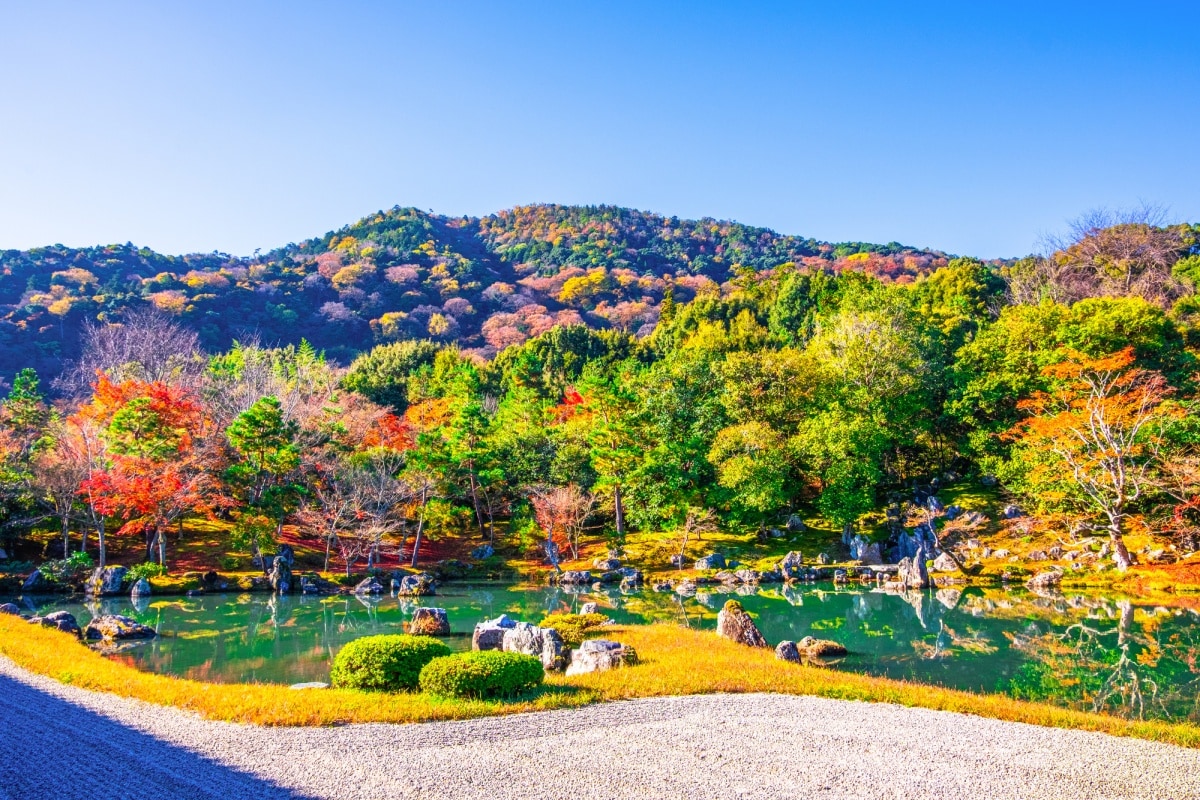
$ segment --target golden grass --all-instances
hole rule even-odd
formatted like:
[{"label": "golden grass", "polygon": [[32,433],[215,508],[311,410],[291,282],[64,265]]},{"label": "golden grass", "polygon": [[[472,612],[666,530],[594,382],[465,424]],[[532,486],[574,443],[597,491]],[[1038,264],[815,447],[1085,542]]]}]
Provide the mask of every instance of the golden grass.
[{"label": "golden grass", "polygon": [[551,676],[539,695],[517,702],[442,700],[419,694],[378,694],[347,690],[295,691],[282,686],[254,684],[211,684],[143,672],[106,658],[78,644],[66,634],[29,624],[16,617],[0,615],[0,652],[23,668],[75,686],[188,710],[209,719],[281,726],[299,726],[373,722],[401,723],[469,718],[577,706],[599,701],[696,694],[766,692],[898,704],[1052,727],[1094,731],[1200,748],[1200,727],[1189,723],[1140,722],[1011,699],[1001,695],[983,695],[815,667],[781,663],[770,650],[746,648],[710,633],[668,625],[612,627],[605,634],[635,647],[643,663],[633,668],[573,677]]}]

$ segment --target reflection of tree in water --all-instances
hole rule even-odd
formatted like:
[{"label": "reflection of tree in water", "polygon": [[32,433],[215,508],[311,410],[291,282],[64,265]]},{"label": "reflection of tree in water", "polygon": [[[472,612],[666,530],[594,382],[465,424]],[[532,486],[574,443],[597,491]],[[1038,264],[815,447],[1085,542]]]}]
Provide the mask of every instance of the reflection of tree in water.
[{"label": "reflection of tree in water", "polygon": [[[1171,625],[1172,613],[1166,609],[1144,609],[1144,621],[1136,625],[1135,608],[1128,600],[1120,600],[1102,609],[1095,609],[1084,618],[1070,624],[1061,632],[1032,629],[1025,635],[1009,635],[1014,647],[1033,659],[1022,667],[1006,688],[1013,695],[1022,699],[1064,701],[1076,707],[1141,719],[1149,717],[1197,719],[1196,692],[1200,679],[1196,656],[1200,651],[1195,625]],[[1112,621],[1107,624],[1100,611]]]}]

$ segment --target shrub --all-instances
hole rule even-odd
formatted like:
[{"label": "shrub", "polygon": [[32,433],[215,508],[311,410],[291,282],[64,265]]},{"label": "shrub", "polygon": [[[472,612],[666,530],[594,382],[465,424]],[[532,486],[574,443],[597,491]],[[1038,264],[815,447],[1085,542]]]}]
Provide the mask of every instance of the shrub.
[{"label": "shrub", "polygon": [[166,574],[166,568],[158,563],[152,562],[145,562],[134,565],[127,570],[126,579],[130,584],[135,583],[142,578],[148,579],[161,576]]},{"label": "shrub", "polygon": [[595,613],[591,614],[556,614],[545,617],[540,624],[540,627],[550,628],[556,631],[562,636],[564,643],[567,647],[576,648],[581,644],[587,633],[593,632],[608,621],[603,614]]},{"label": "shrub", "polygon": [[331,684],[339,688],[352,688],[373,691],[394,691],[417,689],[422,668],[435,658],[448,655],[451,651],[445,644],[431,637],[399,634],[370,636],[351,641],[336,655],[331,668]]},{"label": "shrub", "polygon": [[512,652],[490,651],[476,651],[435,658],[421,670],[419,683],[422,691],[438,696],[458,698],[486,698],[509,697],[525,692],[541,684],[544,678],[543,664],[537,657]]},{"label": "shrub", "polygon": [[42,575],[49,581],[64,585],[75,583],[93,570],[94,562],[89,554],[82,552],[77,552],[64,559],[46,561],[39,568]]}]

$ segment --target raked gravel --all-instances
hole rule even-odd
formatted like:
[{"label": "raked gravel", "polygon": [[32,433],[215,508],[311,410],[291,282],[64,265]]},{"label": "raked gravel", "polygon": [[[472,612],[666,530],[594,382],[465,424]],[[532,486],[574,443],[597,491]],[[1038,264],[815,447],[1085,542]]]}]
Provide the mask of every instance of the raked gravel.
[{"label": "raked gravel", "polygon": [[1094,733],[1052,729],[936,711],[806,697],[754,694],[648,699],[566,710],[469,721],[407,725],[369,724],[329,728],[271,728],[206,721],[185,712],[67,686],[30,673],[0,657],[0,799],[71,798],[322,798],[587,799],[592,798],[941,798],[1087,798],[1200,798],[1200,751]]}]

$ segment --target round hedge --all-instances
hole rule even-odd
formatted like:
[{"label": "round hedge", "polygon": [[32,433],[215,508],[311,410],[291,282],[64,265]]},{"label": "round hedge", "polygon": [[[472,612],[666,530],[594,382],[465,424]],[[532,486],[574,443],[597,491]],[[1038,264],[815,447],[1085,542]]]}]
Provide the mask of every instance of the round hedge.
[{"label": "round hedge", "polygon": [[541,659],[528,655],[490,650],[454,654],[433,659],[420,671],[419,684],[422,691],[438,696],[460,698],[481,698],[510,697],[527,691],[541,684],[544,678],[544,671]]},{"label": "round hedge", "polygon": [[451,651],[445,644],[430,636],[400,635],[367,636],[350,642],[335,656],[331,669],[331,683],[334,687],[378,691],[394,691],[417,689],[422,668],[435,658],[448,655]]}]

